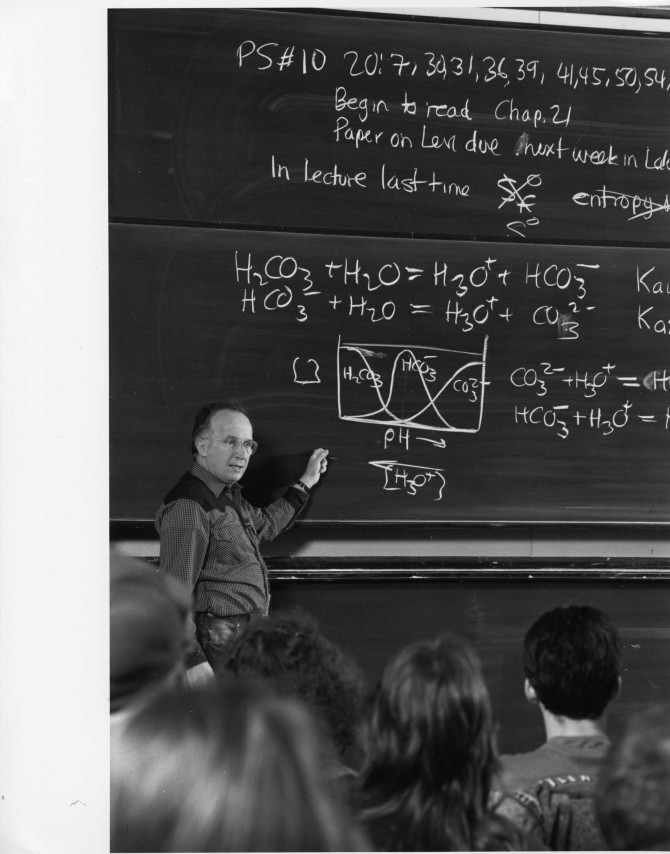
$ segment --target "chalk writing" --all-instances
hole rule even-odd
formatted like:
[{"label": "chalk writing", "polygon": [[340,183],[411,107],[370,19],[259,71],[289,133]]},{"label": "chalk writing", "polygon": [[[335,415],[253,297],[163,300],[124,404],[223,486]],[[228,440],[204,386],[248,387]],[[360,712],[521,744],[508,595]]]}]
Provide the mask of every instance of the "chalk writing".
[{"label": "chalk writing", "polygon": [[[479,349],[442,345],[434,340],[436,325],[430,338],[399,341],[380,335],[357,340],[339,332],[334,354],[337,415],[342,422],[382,426],[382,447],[412,455],[421,446],[443,454],[449,447],[446,437],[479,433],[485,428],[488,390],[504,381],[503,377],[491,378],[487,365],[490,332],[495,347],[497,331],[514,326],[521,331],[536,328],[563,345],[565,358],[519,363],[511,368],[505,380],[514,394],[507,414],[518,430],[537,431],[564,442],[577,432],[606,439],[639,424],[646,429],[667,429],[665,415],[639,394],[670,394],[670,366],[652,364],[640,375],[610,357],[594,365],[586,364],[570,349],[596,331],[604,292],[599,284],[611,275],[598,260],[542,257],[511,261],[503,250],[463,259],[423,252],[420,264],[393,254],[372,264],[368,258],[355,255],[331,255],[317,262],[294,254],[250,252],[234,254],[234,278],[240,290],[241,313],[289,313],[299,323],[321,322],[329,313],[338,323],[395,329],[399,317],[443,321],[453,338],[484,333]],[[670,280],[658,263],[630,265],[627,281],[631,290],[629,332],[667,334],[670,327]],[[426,496],[437,475],[410,473],[411,461],[378,464],[385,473],[384,490]],[[292,383],[304,387],[323,385],[323,360],[299,349],[291,364]],[[529,187],[541,187],[541,176],[531,175],[520,185],[509,179],[504,185],[508,204],[533,205],[524,195]]]},{"label": "chalk writing", "polygon": [[384,491],[401,491],[410,496],[419,495],[422,490],[436,492],[436,496],[432,499],[436,501],[441,499],[446,481],[442,469],[410,465],[391,460],[384,460],[380,461],[370,461],[370,465],[374,466],[383,470],[385,474],[385,479],[383,487]]},{"label": "chalk writing", "polygon": [[611,83],[613,87],[631,89],[637,94],[644,88],[656,88],[663,92],[670,91],[666,70],[653,67],[642,68],[625,66],[612,69],[602,66],[577,66],[573,63],[560,62],[556,70],[556,77],[564,84],[573,89],[584,87],[599,87],[608,88]]},{"label": "chalk writing", "polygon": [[338,343],[338,412],[341,420],[419,428],[434,431],[459,432],[477,432],[481,427],[486,382],[486,339],[480,354],[415,345]]},{"label": "chalk writing", "polygon": [[[375,268],[368,268],[356,257],[334,258],[313,269],[295,256],[273,255],[269,256],[235,253],[235,279],[243,288],[239,301],[244,313],[291,312],[297,321],[303,323],[326,305],[331,312],[367,320],[370,324],[387,323],[400,316],[434,315],[442,317],[445,323],[466,334],[496,324],[531,323],[535,326],[554,328],[556,336],[565,341],[578,338],[585,314],[596,308],[588,299],[588,273],[598,271],[600,264],[577,263],[573,265],[528,263],[515,269],[492,256],[482,258],[480,263],[464,266],[443,258],[428,259],[425,266],[414,266],[391,258]],[[529,306],[529,312],[522,316],[513,311],[507,289],[520,287],[543,291],[542,302]],[[415,298],[417,283],[432,284],[432,288],[422,288],[423,301]],[[647,313],[641,311],[638,322],[651,328]],[[640,280],[644,285],[651,280],[646,276]],[[410,283],[414,283],[411,291],[405,290]]]},{"label": "chalk writing", "polygon": [[670,300],[662,298],[670,296],[670,280],[656,272],[655,266],[643,269],[638,266],[636,270],[636,290],[646,302],[637,304],[637,328],[643,332],[666,336],[670,334]]},{"label": "chalk writing", "polygon": [[[438,198],[453,215],[471,199],[490,198],[496,187],[501,191],[496,208],[515,206],[517,215],[500,223],[507,237],[524,240],[544,234],[557,203],[564,205],[563,194],[590,221],[604,211],[626,212],[624,223],[651,223],[655,215],[669,212],[668,196],[662,191],[655,197],[646,184],[634,193],[628,177],[625,186],[595,190],[588,186],[574,186],[576,175],[565,173],[559,182],[535,168],[523,177],[509,172],[510,157],[548,164],[569,162],[576,170],[608,169],[623,172],[670,172],[670,149],[644,138],[643,130],[621,138],[608,115],[594,120],[594,103],[588,92],[607,92],[607,110],[617,112],[620,98],[650,98],[650,115],[670,91],[670,71],[660,62],[619,65],[616,51],[593,63],[545,56],[472,50],[460,52],[429,45],[419,51],[386,41],[383,49],[322,43],[288,43],[246,39],[235,46],[238,72],[283,76],[291,73],[329,81],[333,120],[330,132],[333,145],[347,152],[377,151],[383,160],[323,160],[313,151],[301,152],[299,135],[292,149],[272,152],[269,172],[274,181],[297,182],[337,193],[342,191],[366,198],[377,193]],[[472,157],[488,162],[485,172],[467,165]],[[584,131],[593,125],[603,129],[595,136]],[[422,161],[407,159],[412,152],[421,152]],[[320,98],[313,99],[314,108],[324,109]],[[491,171],[498,160],[501,165],[497,175]]]},{"label": "chalk writing", "polygon": [[[666,35],[554,30],[394,18],[218,10],[216,15],[115,16],[111,118],[110,211],[114,249],[116,398],[124,401],[115,426],[118,449],[143,425],[175,432],[189,401],[231,377],[272,434],[256,461],[258,476],[292,467],[312,434],[334,450],[333,489],[315,490],[310,510],[328,519],[375,518],[564,519],[566,507],[591,503],[588,521],[612,518],[598,509],[610,502],[644,523],[667,514],[667,440],[670,436],[670,265],[668,261],[670,65]],[[141,479],[126,473],[116,479],[126,491]]]},{"label": "chalk writing", "polygon": [[640,218],[648,220],[656,213],[670,213],[670,199],[667,192],[664,197],[656,201],[649,196],[632,195],[627,193],[610,189],[604,185],[595,192],[579,192],[573,195],[572,200],[575,205],[589,207],[596,210],[602,210],[613,209],[631,212],[627,218],[629,222]]},{"label": "chalk writing", "polygon": [[[504,193],[499,209],[509,203],[517,207],[520,214],[530,213],[535,205],[536,194],[528,192],[528,188],[535,188],[541,186],[543,180],[539,174],[532,174],[527,176],[523,183],[518,186],[516,180],[505,175],[498,182],[498,186]],[[539,224],[539,219],[535,216],[530,216],[525,219],[509,221],[506,226],[508,230],[520,236],[525,237],[525,229],[529,226],[535,226]]]},{"label": "chalk writing", "polygon": [[[567,439],[575,429],[596,431],[603,437],[611,436],[629,425],[632,419],[642,424],[658,424],[661,420],[647,398],[641,397],[635,402],[628,398],[617,398],[620,393],[630,394],[630,390],[643,389],[659,393],[670,392],[670,373],[667,369],[650,371],[643,377],[626,372],[621,367],[608,362],[595,369],[569,369],[564,365],[543,362],[538,365],[516,367],[510,374],[509,381],[515,389],[526,389],[542,400],[542,404],[517,403],[514,409],[515,424],[536,428],[541,427],[562,439]],[[566,388],[583,399],[592,400],[606,393],[610,408],[595,405],[585,408],[573,399],[564,397]],[[552,404],[548,397],[560,398],[561,402]]]},{"label": "chalk writing", "polygon": [[[578,99],[582,90],[607,89],[610,100],[632,94],[641,98],[647,93],[665,96],[670,90],[670,74],[660,65],[583,64],[562,60],[554,62],[534,56],[423,51],[339,49],[246,39],[235,47],[239,71],[283,75],[289,73],[336,76],[331,100],[334,117],[331,134],[334,145],[356,152],[373,149],[394,154],[380,162],[326,161],[307,151],[298,162],[288,160],[286,152],[271,153],[270,174],[274,181],[297,182],[338,193],[343,190],[357,196],[379,193],[442,198],[451,209],[491,191],[491,178],[475,172],[463,175],[464,158],[471,156],[509,163],[509,156],[545,162],[569,160],[578,170],[598,168],[660,172],[670,172],[670,149],[649,144],[621,147],[616,139],[584,139],[583,127],[591,122],[592,102]],[[497,208],[515,207],[517,215],[504,221],[505,234],[523,240],[536,236],[545,225],[538,212],[541,188],[549,184],[540,171],[515,176],[503,165],[495,183],[500,192]],[[647,189],[637,193],[604,185],[598,190],[575,188],[567,191],[573,205],[593,217],[604,211],[626,212],[625,222],[648,222],[657,214],[670,212],[668,194],[651,195]],[[435,88],[425,91],[426,82],[435,81],[468,83],[462,95],[439,96]],[[550,102],[542,92],[550,80],[561,84],[572,100]],[[449,154],[455,157],[453,170],[443,161],[409,162],[405,156],[414,150],[426,157]],[[557,189],[545,192],[543,210],[551,213]],[[508,128],[518,130],[511,146],[507,141]],[[399,80],[400,86],[389,88],[388,75]],[[405,117],[423,118],[418,124],[407,124]],[[579,133],[567,135],[576,123]],[[300,155],[298,138],[293,153]],[[504,95],[491,98],[488,91]]]}]

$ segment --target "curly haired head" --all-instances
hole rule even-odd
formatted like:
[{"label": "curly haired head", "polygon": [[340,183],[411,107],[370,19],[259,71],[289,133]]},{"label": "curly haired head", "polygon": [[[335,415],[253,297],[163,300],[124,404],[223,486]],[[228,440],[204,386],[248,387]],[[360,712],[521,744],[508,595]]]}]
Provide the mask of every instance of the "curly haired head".
[{"label": "curly haired head", "polygon": [[365,700],[365,683],[362,673],[350,658],[335,644],[322,635],[314,618],[302,613],[275,612],[269,619],[254,624],[238,636],[231,645],[228,667],[232,673],[242,676],[260,676],[271,682],[279,694],[299,697],[311,707],[339,754],[343,756],[357,742],[357,731]]}]

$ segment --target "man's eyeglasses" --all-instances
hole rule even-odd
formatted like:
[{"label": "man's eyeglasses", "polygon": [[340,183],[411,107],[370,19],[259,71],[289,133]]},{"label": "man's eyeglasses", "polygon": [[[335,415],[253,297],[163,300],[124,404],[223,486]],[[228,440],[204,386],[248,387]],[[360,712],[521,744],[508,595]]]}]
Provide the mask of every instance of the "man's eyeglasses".
[{"label": "man's eyeglasses", "polygon": [[217,439],[210,437],[212,441],[228,447],[232,451],[237,451],[241,448],[250,455],[252,455],[258,450],[258,443],[253,440],[240,440],[234,437],[228,437],[225,439]]}]

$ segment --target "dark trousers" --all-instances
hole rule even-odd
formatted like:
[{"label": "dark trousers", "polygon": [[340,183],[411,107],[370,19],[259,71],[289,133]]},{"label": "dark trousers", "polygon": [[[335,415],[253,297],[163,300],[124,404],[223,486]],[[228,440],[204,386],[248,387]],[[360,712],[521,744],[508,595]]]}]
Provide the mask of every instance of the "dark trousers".
[{"label": "dark trousers", "polygon": [[226,671],[229,654],[230,646],[239,633],[251,623],[264,617],[260,614],[243,614],[224,617],[219,617],[207,612],[199,612],[195,614],[196,635],[197,639],[208,661],[215,673],[221,673]]}]

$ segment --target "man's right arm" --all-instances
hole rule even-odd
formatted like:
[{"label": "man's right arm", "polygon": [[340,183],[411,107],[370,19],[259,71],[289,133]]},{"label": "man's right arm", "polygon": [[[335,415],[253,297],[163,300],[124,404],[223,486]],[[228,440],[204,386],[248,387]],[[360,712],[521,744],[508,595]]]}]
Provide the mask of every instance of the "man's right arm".
[{"label": "man's right arm", "polygon": [[[157,523],[160,539],[160,567],[162,571],[186,585],[192,595],[203,566],[209,542],[209,525],[205,511],[198,503],[189,499],[178,499],[160,510]],[[197,641],[194,621],[191,615],[189,632],[190,636],[190,650],[186,665],[192,667],[207,660]]]}]

